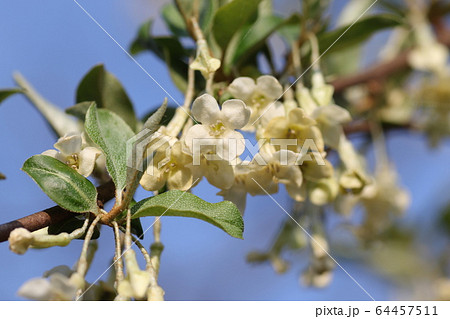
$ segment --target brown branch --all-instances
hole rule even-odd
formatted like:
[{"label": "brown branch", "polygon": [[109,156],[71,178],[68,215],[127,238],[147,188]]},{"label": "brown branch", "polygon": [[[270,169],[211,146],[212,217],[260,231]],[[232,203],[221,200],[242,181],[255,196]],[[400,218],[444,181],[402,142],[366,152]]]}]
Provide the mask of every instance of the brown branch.
[{"label": "brown branch", "polygon": [[[406,50],[390,61],[379,64],[372,67],[367,70],[355,75],[344,77],[337,79],[331,83],[334,87],[336,92],[341,92],[348,88],[356,85],[363,84],[373,81],[380,81],[402,70],[407,70],[409,66],[407,58],[410,51]],[[446,27],[442,19],[437,19],[432,22],[436,32],[437,39],[443,44],[450,47],[450,32]]]},{"label": "brown branch", "polygon": [[[369,122],[365,120],[360,120],[362,121],[356,121],[349,123],[348,124],[344,126],[344,132],[347,136],[349,135],[362,133],[367,134],[365,133],[370,133],[370,126]],[[381,123],[384,131],[405,130],[413,130],[418,128],[411,124],[412,123],[401,124]]]},{"label": "brown branch", "polygon": [[353,86],[366,83],[370,81],[377,80],[381,80],[390,76],[395,73],[409,68],[408,61],[407,59],[409,50],[398,55],[397,57],[390,61],[374,66],[363,72],[358,74],[340,78],[330,83],[334,86],[336,92],[341,92],[346,89]]},{"label": "brown branch", "polygon": [[[10,234],[14,229],[23,227],[30,231],[35,231],[57,223],[59,223],[72,217],[78,214],[67,211],[59,206],[55,206],[50,208],[16,220],[0,225],[0,243],[8,240]],[[99,206],[103,206],[108,201],[114,198],[115,190],[113,182],[110,181],[98,187],[97,186],[98,196],[98,202]]]}]

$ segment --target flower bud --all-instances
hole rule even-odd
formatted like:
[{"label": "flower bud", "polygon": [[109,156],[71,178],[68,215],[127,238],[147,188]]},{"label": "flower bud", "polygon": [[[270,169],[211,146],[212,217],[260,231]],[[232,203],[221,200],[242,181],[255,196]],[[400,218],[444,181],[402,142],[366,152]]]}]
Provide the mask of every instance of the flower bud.
[{"label": "flower bud", "polygon": [[31,245],[33,242],[33,234],[26,229],[24,228],[18,228],[13,230],[10,234],[9,239],[10,250],[16,253],[21,255],[25,253]]}]

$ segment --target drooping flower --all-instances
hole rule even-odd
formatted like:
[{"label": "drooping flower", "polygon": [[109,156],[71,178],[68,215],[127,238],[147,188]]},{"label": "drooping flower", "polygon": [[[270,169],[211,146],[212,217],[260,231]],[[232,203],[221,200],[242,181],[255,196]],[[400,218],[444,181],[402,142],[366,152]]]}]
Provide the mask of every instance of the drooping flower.
[{"label": "drooping flower", "polygon": [[209,79],[220,67],[221,63],[219,59],[213,58],[210,53],[209,48],[205,40],[198,40],[197,43],[197,54],[195,60],[190,64],[190,68],[200,71],[205,79]]},{"label": "drooping flower", "polygon": [[418,70],[425,71],[430,71],[438,73],[442,73],[442,68],[446,69],[446,64],[448,60],[449,53],[447,47],[439,43],[435,43],[429,46],[420,46],[412,50],[408,56],[408,60],[411,66]]},{"label": "drooping flower", "polygon": [[392,166],[387,163],[378,167],[375,174],[373,183],[367,185],[361,193],[360,200],[366,211],[365,219],[361,226],[356,231],[357,235],[363,238],[369,238],[377,234],[384,229],[390,224],[392,215],[400,215],[407,209],[410,203],[410,197],[407,191],[402,188],[398,185],[398,178],[396,173]]},{"label": "drooping flower", "polygon": [[318,233],[313,233],[311,243],[311,250],[312,254],[310,263],[306,269],[305,269],[300,278],[302,283],[307,286],[311,286],[319,288],[322,288],[328,285],[332,279],[333,275],[333,270],[335,267],[335,262],[331,258],[328,253],[329,247],[328,243],[326,239],[322,234]]},{"label": "drooping flower", "polygon": [[306,114],[315,120],[322,134],[324,141],[324,143],[334,149],[338,149],[340,141],[344,136],[343,128],[342,125],[350,121],[351,117],[350,113],[345,109],[339,106],[334,104],[333,99],[334,90],[333,86],[326,84],[322,74],[320,72],[316,72],[313,76],[311,90],[301,87],[297,95],[300,105],[306,112]]},{"label": "drooping flower", "polygon": [[345,137],[342,125],[351,121],[351,116],[349,112],[345,109],[341,107],[334,104],[330,104],[328,105],[319,107],[315,109],[311,115],[312,118],[316,120],[318,126],[322,133],[324,143],[334,149],[338,149],[341,139]]},{"label": "drooping flower", "polygon": [[82,175],[88,177],[94,170],[96,159],[101,155],[101,151],[94,147],[83,147],[83,141],[82,136],[78,134],[66,135],[62,137],[54,144],[55,150],[48,150],[42,153],[44,155],[51,156],[68,165]]},{"label": "drooping flower", "polygon": [[319,152],[324,152],[324,144],[321,132],[316,125],[316,121],[310,117],[306,115],[304,110],[297,108],[290,111],[286,117],[275,117],[268,123],[264,131],[264,138],[269,139],[277,139],[296,140],[296,145],[290,145],[286,148],[294,152],[299,152],[306,140],[312,140]]},{"label": "drooping flower", "polygon": [[71,281],[69,277],[57,272],[52,274],[47,278],[35,278],[28,281],[21,286],[18,292],[19,295],[28,299],[40,301],[71,301],[75,300],[77,291],[79,287]]},{"label": "drooping flower", "polygon": [[250,116],[250,111],[243,101],[234,99],[225,101],[220,109],[216,100],[211,95],[205,94],[195,100],[192,107],[192,114],[197,121],[201,122],[201,124],[196,124],[189,129],[185,137],[185,143],[194,157],[204,154],[213,154],[226,161],[231,161],[244,152],[245,148],[245,142],[242,134],[235,130],[240,129],[246,125]]},{"label": "drooping flower", "polygon": [[302,201],[305,197],[305,188],[303,187],[303,175],[301,170],[297,163],[300,155],[288,150],[281,150],[271,154],[264,152],[257,153],[251,163],[252,169],[246,176],[245,182],[247,190],[251,195],[266,194],[266,192],[270,194],[278,192],[278,183],[284,184],[289,195],[296,201]]},{"label": "drooping flower", "polygon": [[31,232],[24,228],[16,228],[10,233],[9,240],[9,244],[10,250],[17,254],[24,255],[28,249],[32,244],[34,240],[34,236]]},{"label": "drooping flower", "polygon": [[247,191],[247,187],[246,182],[248,173],[251,171],[252,167],[248,161],[246,161],[236,165],[234,168],[234,181],[231,187],[223,189],[216,194],[223,196],[224,200],[227,200],[232,202],[237,206],[243,216],[246,206]]},{"label": "drooping flower", "polygon": [[78,237],[77,230],[70,234],[63,232],[56,235],[49,235],[46,228],[31,232],[24,228],[16,228],[10,233],[9,238],[9,246],[11,251],[18,254],[24,254],[30,247],[35,248],[46,248],[56,246],[67,246],[73,239]]},{"label": "drooping flower", "polygon": [[194,171],[195,181],[199,177],[203,176],[207,179],[210,184],[223,190],[231,188],[233,184],[234,180],[234,172],[233,167],[230,162],[220,159],[211,160],[206,158],[205,156],[201,155],[199,164],[194,163]]},{"label": "drooping flower", "polygon": [[182,151],[182,143],[175,139],[171,146],[168,143],[157,149],[151,163],[142,177],[140,183],[144,189],[151,191],[156,191],[162,188],[167,182],[167,188],[185,191],[191,187],[193,182],[192,163],[192,157]]},{"label": "drooping flower", "polygon": [[273,107],[273,103],[283,95],[283,89],[281,85],[275,77],[268,75],[264,75],[257,78],[256,81],[248,77],[241,77],[237,78],[229,85],[228,90],[234,97],[243,100],[251,110],[251,116],[247,126],[243,128],[243,130],[252,131],[254,130],[255,121],[258,121],[260,116],[265,113],[267,108]]}]

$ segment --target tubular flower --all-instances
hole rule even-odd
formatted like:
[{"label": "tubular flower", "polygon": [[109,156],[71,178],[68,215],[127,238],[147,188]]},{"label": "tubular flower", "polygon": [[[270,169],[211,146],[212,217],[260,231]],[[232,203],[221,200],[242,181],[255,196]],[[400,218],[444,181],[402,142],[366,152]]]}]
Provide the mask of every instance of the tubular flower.
[{"label": "tubular flower", "polygon": [[290,111],[286,117],[275,117],[269,122],[264,132],[264,138],[269,139],[291,139],[296,140],[296,145],[290,145],[286,148],[294,152],[298,152],[302,147],[306,140],[310,140],[314,141],[316,147],[319,152],[324,152],[324,144],[321,132],[316,125],[316,121],[305,114],[304,110],[297,108]]},{"label": "tubular flower", "polygon": [[245,148],[245,142],[242,134],[234,130],[240,129],[246,125],[250,116],[250,111],[243,101],[234,99],[225,101],[220,109],[216,100],[211,95],[205,94],[195,100],[192,107],[192,114],[197,121],[201,122],[201,124],[196,124],[189,129],[185,137],[185,143],[194,156],[198,156],[199,153],[206,154],[216,154],[220,159],[231,161],[244,152]]},{"label": "tubular flower", "polygon": [[209,160],[204,156],[200,156],[200,165],[194,165],[194,176],[203,176],[207,179],[210,184],[223,190],[229,189],[233,185],[234,179],[234,175],[233,166],[227,161],[221,159],[213,160]]},{"label": "tubular flower", "polygon": [[237,206],[243,216],[246,207],[247,187],[247,176],[251,169],[250,162],[246,161],[241,163],[240,163],[234,167],[234,182],[230,188],[222,190],[216,194],[223,196],[224,200],[228,200],[232,202]]},{"label": "tubular flower", "polygon": [[236,79],[229,85],[228,90],[234,97],[243,100],[248,105],[251,110],[251,114],[248,126],[244,127],[243,130],[252,131],[254,130],[253,126],[260,116],[260,115],[264,113],[267,107],[272,108],[271,104],[282,96],[283,92],[283,89],[281,85],[275,77],[268,75],[264,75],[257,78],[256,82],[252,78],[246,77],[240,77]]},{"label": "tubular flower", "polygon": [[35,278],[28,281],[22,285],[18,292],[19,295],[28,299],[42,301],[71,301],[75,300],[77,291],[80,288],[70,280],[72,279],[61,273],[56,272],[52,274],[48,278]]},{"label": "tubular flower", "polygon": [[152,162],[148,167],[141,179],[140,183],[145,190],[154,191],[161,189],[167,182],[168,189],[175,189],[185,191],[191,187],[193,182],[193,176],[191,168],[192,161],[192,157],[182,151],[182,143],[176,139],[172,146],[166,144],[158,149],[153,157]]},{"label": "tubular flower", "polygon": [[326,84],[321,73],[315,73],[312,80],[313,84],[311,91],[303,87],[297,95],[300,105],[310,117],[316,120],[318,126],[323,135],[324,143],[334,149],[338,149],[340,141],[345,138],[342,125],[350,121],[351,121],[351,115],[346,109],[334,104],[333,99],[334,90],[333,86]]},{"label": "tubular flower", "polygon": [[55,150],[48,150],[42,153],[44,155],[51,156],[68,165],[82,175],[88,177],[93,172],[97,158],[101,155],[101,151],[94,147],[83,147],[83,140],[81,135],[76,134],[74,135],[66,135],[62,137],[54,144]]},{"label": "tubular flower", "polygon": [[270,154],[263,152],[258,153],[252,161],[253,170],[246,175],[246,181],[247,191],[252,195],[276,193],[278,190],[278,183],[285,184],[287,191],[291,198],[297,201],[302,201],[305,197],[305,188],[301,186],[303,185],[303,176],[302,172],[297,164],[300,155],[288,150],[283,150]]}]

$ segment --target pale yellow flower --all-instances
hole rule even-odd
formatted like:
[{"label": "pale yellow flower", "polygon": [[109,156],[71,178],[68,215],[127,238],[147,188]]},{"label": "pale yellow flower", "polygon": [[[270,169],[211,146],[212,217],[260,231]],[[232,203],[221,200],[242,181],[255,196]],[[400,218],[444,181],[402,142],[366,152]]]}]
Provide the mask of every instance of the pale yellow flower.
[{"label": "pale yellow flower", "polygon": [[101,151],[94,147],[84,147],[82,136],[78,134],[73,135],[66,135],[60,138],[53,146],[58,150],[48,150],[42,153],[44,155],[51,156],[68,165],[82,175],[88,177],[93,172],[97,158],[101,155]]}]

